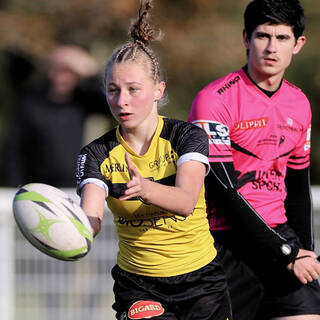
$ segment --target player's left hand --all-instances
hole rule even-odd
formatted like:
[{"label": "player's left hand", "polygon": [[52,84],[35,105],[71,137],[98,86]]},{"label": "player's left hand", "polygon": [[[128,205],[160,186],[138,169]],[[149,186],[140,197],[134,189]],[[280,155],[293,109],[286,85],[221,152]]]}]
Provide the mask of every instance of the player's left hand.
[{"label": "player's left hand", "polygon": [[146,201],[147,194],[149,189],[149,184],[152,182],[147,179],[144,179],[139,173],[137,169],[134,165],[128,153],[126,151],[125,155],[125,159],[128,167],[130,178],[131,180],[126,184],[127,188],[124,193],[125,194],[118,199],[122,201],[130,199],[136,197],[138,197],[145,201]]},{"label": "player's left hand", "polygon": [[320,275],[320,264],[315,253],[312,251],[301,249],[299,249],[298,256],[297,254],[296,260],[288,265],[288,269],[292,271],[299,280],[301,283],[305,284],[309,282],[311,282],[318,279]]}]

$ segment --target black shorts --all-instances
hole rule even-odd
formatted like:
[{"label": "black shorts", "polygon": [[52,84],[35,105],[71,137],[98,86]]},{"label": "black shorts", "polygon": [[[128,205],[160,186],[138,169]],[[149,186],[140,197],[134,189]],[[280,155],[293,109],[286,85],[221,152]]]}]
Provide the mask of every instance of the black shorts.
[{"label": "black shorts", "polygon": [[[244,262],[257,276],[264,288],[264,296],[256,319],[260,320],[269,319],[273,317],[313,314],[320,314],[320,288],[318,280],[304,285],[282,264],[275,261],[266,256],[263,251],[256,244],[252,242],[250,238],[246,238],[243,233],[238,233],[235,231],[225,231],[223,232],[214,232],[213,235],[217,241],[227,247],[232,253],[236,260]],[[286,223],[275,228],[277,232],[290,241],[299,243],[299,240],[295,233]],[[229,267],[224,264],[226,269]]]},{"label": "black shorts", "polygon": [[151,277],[138,275],[127,272],[123,270],[117,265],[112,269],[112,276],[115,282],[114,287],[115,302],[112,307],[116,312],[116,318],[120,320],[131,319],[182,320],[208,319],[221,320],[232,320],[230,302],[225,276],[221,266],[215,259],[211,263],[200,269],[186,274],[169,277]]},{"label": "black shorts", "polygon": [[233,320],[255,320],[263,297],[264,290],[261,282],[250,268],[246,264],[235,257],[230,250],[216,241],[215,245],[218,252],[218,258],[221,262],[225,270],[231,301],[233,317]]}]

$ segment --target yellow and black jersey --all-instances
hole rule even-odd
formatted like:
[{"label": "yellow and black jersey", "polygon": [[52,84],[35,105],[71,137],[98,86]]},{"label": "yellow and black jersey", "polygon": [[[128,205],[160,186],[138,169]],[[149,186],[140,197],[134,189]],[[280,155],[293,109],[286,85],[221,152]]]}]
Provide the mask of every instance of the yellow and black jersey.
[{"label": "yellow and black jersey", "polygon": [[137,198],[120,202],[119,197],[123,195],[130,178],[125,159],[125,152],[129,153],[134,164],[142,177],[165,185],[174,186],[177,168],[180,164],[190,160],[200,161],[208,165],[208,140],[204,131],[189,123],[159,116],[158,125],[150,146],[147,152],[142,156],[135,153],[124,140],[121,135],[119,127],[112,130],[83,148],[80,153],[77,166],[78,193],[86,183],[95,183],[106,190],[108,207],[112,211],[119,238],[118,264],[124,270],[137,274],[156,277],[179,275],[199,269],[213,260],[216,254],[206,215],[206,207],[203,187],[193,213],[187,217],[176,215],[155,206],[144,203]]}]

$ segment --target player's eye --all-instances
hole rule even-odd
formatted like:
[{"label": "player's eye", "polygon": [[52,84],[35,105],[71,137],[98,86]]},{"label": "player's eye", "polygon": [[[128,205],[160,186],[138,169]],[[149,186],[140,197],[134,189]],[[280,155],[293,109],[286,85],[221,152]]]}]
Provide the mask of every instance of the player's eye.
[{"label": "player's eye", "polygon": [[133,94],[137,92],[139,89],[136,87],[129,87],[129,92]]},{"label": "player's eye", "polygon": [[278,35],[277,38],[278,40],[283,41],[288,40],[290,37],[286,35]]},{"label": "player's eye", "polygon": [[264,39],[269,38],[269,35],[265,33],[257,33],[256,37],[259,39]]},{"label": "player's eye", "polygon": [[112,87],[110,88],[108,88],[108,94],[112,95],[116,94],[119,90],[119,89]]}]

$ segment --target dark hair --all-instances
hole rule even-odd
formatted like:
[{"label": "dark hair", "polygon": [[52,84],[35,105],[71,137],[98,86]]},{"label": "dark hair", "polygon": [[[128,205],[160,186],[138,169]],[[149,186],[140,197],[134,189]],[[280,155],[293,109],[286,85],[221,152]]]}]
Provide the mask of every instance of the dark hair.
[{"label": "dark hair", "polygon": [[304,10],[302,6],[298,0],[254,0],[249,3],[245,11],[244,16],[244,20],[245,30],[247,33],[249,40],[253,32],[257,26],[265,23],[269,23],[273,25],[284,24],[292,27],[293,32],[296,39],[298,39],[303,33],[305,26],[305,21]]},{"label": "dark hair", "polygon": [[[156,82],[164,81],[164,76],[161,68],[159,59],[153,50],[149,48],[149,44],[153,41],[160,40],[162,36],[161,31],[157,34],[146,20],[149,11],[152,7],[152,0],[141,0],[141,3],[137,19],[133,21],[129,30],[129,34],[132,40],[116,49],[107,63],[104,76],[106,80],[109,71],[114,63],[131,62],[136,62],[145,66],[148,71],[149,69],[151,78]],[[165,94],[162,99],[158,102],[158,106],[164,105],[167,101],[167,97]]]}]

